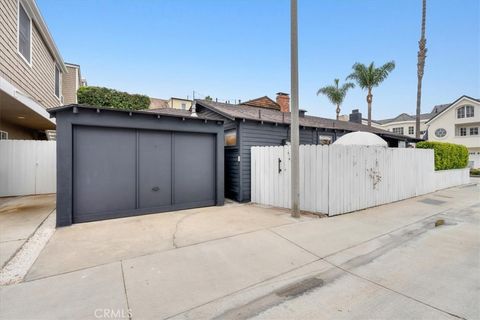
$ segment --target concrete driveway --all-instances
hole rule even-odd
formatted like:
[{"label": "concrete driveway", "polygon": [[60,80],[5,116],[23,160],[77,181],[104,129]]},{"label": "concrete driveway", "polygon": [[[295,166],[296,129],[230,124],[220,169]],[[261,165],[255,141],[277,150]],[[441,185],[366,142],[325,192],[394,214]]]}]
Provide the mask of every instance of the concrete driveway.
[{"label": "concrete driveway", "polygon": [[[30,271],[25,282],[0,288],[0,319],[114,318],[151,319],[384,319],[479,319],[480,281],[480,187],[473,185],[446,190],[420,197],[337,217],[321,219],[305,216],[298,220],[291,219],[287,211],[250,205],[232,205],[84,224],[58,229]],[[443,224],[434,226],[441,219]]]}]

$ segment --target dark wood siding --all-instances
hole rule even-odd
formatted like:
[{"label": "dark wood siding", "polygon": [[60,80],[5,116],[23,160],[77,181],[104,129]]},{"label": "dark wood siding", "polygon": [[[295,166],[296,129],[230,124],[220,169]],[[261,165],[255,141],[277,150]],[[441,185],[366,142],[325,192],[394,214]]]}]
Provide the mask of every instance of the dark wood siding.
[{"label": "dark wood siding", "polygon": [[[240,122],[240,130],[241,166],[240,172],[241,176],[241,192],[236,199],[237,201],[246,202],[250,201],[251,197],[251,146],[275,146],[282,145],[283,141],[289,138],[289,126],[285,125],[276,125],[269,123],[252,122],[247,121],[245,122]],[[310,128],[300,129],[301,144],[313,144],[317,142],[313,141],[315,137],[314,130]]]}]

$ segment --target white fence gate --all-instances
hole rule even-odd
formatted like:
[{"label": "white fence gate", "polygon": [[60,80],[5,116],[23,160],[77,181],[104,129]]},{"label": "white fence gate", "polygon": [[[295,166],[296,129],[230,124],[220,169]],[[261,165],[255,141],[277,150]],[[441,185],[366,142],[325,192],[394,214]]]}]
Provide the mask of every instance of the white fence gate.
[{"label": "white fence gate", "polygon": [[[301,145],[300,150],[300,210],[336,215],[396,201],[424,194],[438,190],[438,186],[443,185],[453,186],[468,183],[468,170],[462,169],[460,173],[449,177],[434,172],[434,150],[425,149],[393,148],[333,145],[329,146],[311,145]],[[252,202],[286,208],[290,208],[290,146],[279,146],[277,147],[251,147],[251,160]]]},{"label": "white fence gate", "polygon": [[56,193],[56,141],[18,140],[0,140],[0,196],[13,196],[52,193]]}]

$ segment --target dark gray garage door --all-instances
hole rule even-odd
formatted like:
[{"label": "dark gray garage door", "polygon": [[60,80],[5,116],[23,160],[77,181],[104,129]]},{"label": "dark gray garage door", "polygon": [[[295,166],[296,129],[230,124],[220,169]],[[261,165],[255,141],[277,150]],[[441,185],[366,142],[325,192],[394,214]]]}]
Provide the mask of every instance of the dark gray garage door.
[{"label": "dark gray garage door", "polygon": [[157,131],[81,126],[75,126],[73,132],[73,223],[120,217],[131,216],[134,209],[136,215],[145,212],[162,211],[215,205],[216,157],[216,142],[214,134],[184,133],[165,131]]}]

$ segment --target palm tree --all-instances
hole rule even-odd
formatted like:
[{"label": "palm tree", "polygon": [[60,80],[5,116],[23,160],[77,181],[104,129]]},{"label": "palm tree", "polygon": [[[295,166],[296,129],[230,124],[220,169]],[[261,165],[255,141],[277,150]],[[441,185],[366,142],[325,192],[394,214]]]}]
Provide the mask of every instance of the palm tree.
[{"label": "palm tree", "polygon": [[365,89],[368,91],[366,99],[368,104],[368,126],[371,126],[371,107],[373,98],[372,91],[373,88],[378,86],[387,78],[391,71],[393,71],[395,67],[395,61],[390,61],[378,68],[376,68],[373,61],[369,66],[356,62],[353,66],[353,73],[349,75],[346,79],[351,79],[356,81],[360,88]]},{"label": "palm tree", "polygon": [[339,115],[341,110],[340,107],[346,95],[347,91],[355,86],[353,83],[346,83],[339,87],[339,79],[334,79],[334,85],[326,86],[322,88],[317,91],[317,95],[324,94],[336,107],[336,119],[339,120]]},{"label": "palm tree", "polygon": [[422,78],[423,80],[425,62],[427,49],[426,48],[425,28],[426,12],[426,0],[422,0],[422,14],[421,33],[421,37],[419,41],[418,61],[417,66],[417,80],[418,78],[417,87],[417,91],[416,114],[416,125],[415,132],[416,138],[420,138],[420,120],[421,106],[422,84]]}]

